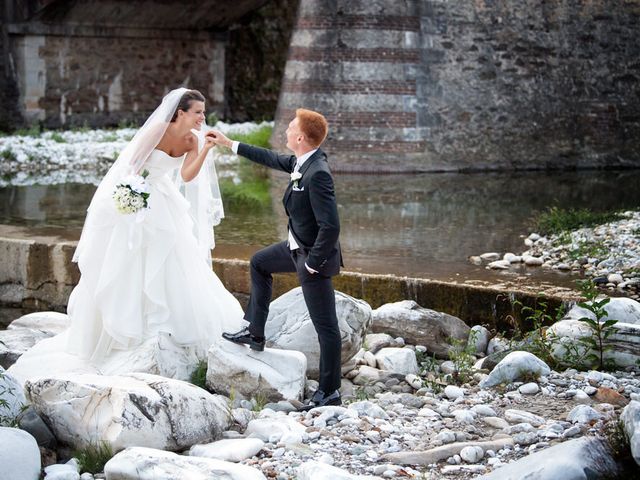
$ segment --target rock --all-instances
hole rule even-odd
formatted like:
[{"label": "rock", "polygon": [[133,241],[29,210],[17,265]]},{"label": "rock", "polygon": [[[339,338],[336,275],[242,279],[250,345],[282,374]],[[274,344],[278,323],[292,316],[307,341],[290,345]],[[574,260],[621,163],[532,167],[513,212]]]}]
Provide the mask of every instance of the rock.
[{"label": "rock", "polygon": [[239,462],[252,457],[258,453],[264,447],[264,441],[258,438],[245,438],[241,439],[231,439],[221,440],[207,444],[195,445],[190,448],[189,453],[190,456],[204,457],[234,462]]},{"label": "rock", "polygon": [[416,344],[425,345],[429,353],[434,353],[437,358],[448,359],[449,352],[452,348],[451,339],[467,341],[470,329],[461,319],[447,314],[420,307],[416,302],[409,300],[399,302],[386,304],[372,312],[373,319],[372,328],[373,332],[385,332],[395,336],[404,336],[411,339]]},{"label": "rock", "polygon": [[132,374],[124,376],[80,375],[71,374],[26,382],[26,392],[36,411],[51,427],[57,439],[76,448],[82,448],[103,441],[109,444],[115,451],[134,445],[176,451],[185,449],[195,444],[215,440],[231,425],[231,417],[226,399],[218,395],[213,395],[202,389],[186,382],[148,374]]},{"label": "rock", "polygon": [[32,405],[31,405],[21,414],[19,422],[19,428],[28,432],[35,438],[39,446],[51,449],[55,448],[57,444],[57,440],[48,426],[36,412]]},{"label": "rock", "polygon": [[365,343],[369,352],[374,355],[383,348],[391,346],[395,344],[394,338],[390,335],[385,333],[376,333],[372,334],[367,334],[365,337]]},{"label": "rock", "polygon": [[375,355],[370,351],[366,351],[363,356],[363,360],[367,363],[365,364],[371,367],[376,368],[377,368],[377,361]]},{"label": "rock", "polygon": [[631,452],[636,464],[640,465],[640,401],[633,400],[624,408],[620,418],[625,432],[629,440]]},{"label": "rock", "polygon": [[520,379],[524,379],[533,377],[537,378],[543,375],[548,375],[550,372],[548,365],[531,353],[522,351],[516,351],[510,353],[501,360],[490,373],[489,376],[480,383],[481,388],[486,388],[505,383],[509,383]]},{"label": "rock", "polygon": [[367,476],[354,475],[344,470],[327,464],[322,462],[312,461],[308,461],[301,464],[296,470],[296,476],[297,480],[349,480],[372,479],[376,477]]},{"label": "rock", "polygon": [[523,423],[527,423],[535,427],[539,427],[545,423],[545,419],[540,416],[536,415],[532,413],[521,410],[513,409],[507,409],[504,413],[504,418],[509,422],[513,424]]},{"label": "rock", "polygon": [[628,404],[628,400],[622,395],[615,390],[611,388],[605,387],[599,387],[596,391],[594,398],[597,402],[602,403],[606,403],[617,406],[622,407],[626,406]]},{"label": "rock", "polygon": [[531,256],[523,256],[524,263],[528,266],[540,266],[544,263],[542,258]]},{"label": "rock", "polygon": [[522,261],[522,257],[509,252],[504,254],[503,259],[504,260],[510,263],[519,263]]},{"label": "rock", "polygon": [[[603,342],[605,349],[603,357],[606,362],[615,362],[618,367],[635,367],[640,360],[640,324],[624,323],[619,322],[612,326],[613,331]],[[579,355],[584,355],[586,347],[576,340],[594,335],[591,328],[584,322],[574,319],[567,319],[556,322],[546,331],[558,339],[554,343],[552,353],[555,359],[562,360],[567,354],[566,345],[571,345],[572,349],[577,349]],[[576,315],[575,307],[571,311]]]},{"label": "rock", "polygon": [[268,400],[275,401],[283,399],[292,399],[299,400],[303,399],[307,368],[307,359],[303,353],[296,351],[267,348],[261,352],[257,352],[242,345],[237,345],[230,342],[219,342],[210,348],[208,354],[208,367],[206,377],[207,386],[217,392],[222,393],[228,396],[232,390],[239,393],[245,397],[250,398],[257,392],[263,393]]},{"label": "rock", "polygon": [[468,463],[476,463],[480,461],[484,456],[484,450],[479,446],[467,446],[462,449],[459,454],[462,460]]},{"label": "rock", "polygon": [[14,419],[20,415],[23,407],[27,402],[24,394],[22,385],[10,374],[5,371],[3,367],[0,366],[0,417]]},{"label": "rock", "polygon": [[[317,334],[310,318],[303,296],[301,287],[297,287],[281,296],[271,303],[268,319],[265,328],[267,346],[285,350],[299,351],[305,354],[307,358],[307,375],[313,378],[317,378],[320,352]],[[371,308],[365,301],[353,298],[336,290],[335,295],[337,316],[342,340],[342,349],[341,358],[343,363],[349,361],[359,350],[363,346],[364,336],[371,324]]]},{"label": "rock", "polygon": [[37,312],[25,315],[15,320],[10,324],[8,325],[7,330],[20,329],[24,328],[38,330],[51,336],[61,333],[70,326],[70,320],[67,314],[56,312],[46,312]]},{"label": "rock", "polygon": [[389,417],[387,413],[383,409],[377,405],[369,401],[360,401],[349,404],[349,410],[354,410],[361,416],[365,416],[375,418],[388,419]]},{"label": "rock", "polygon": [[36,440],[28,433],[16,428],[0,427],[0,475],[8,480],[37,480],[40,478],[41,465],[41,458],[39,449]]},{"label": "rock", "polygon": [[10,330],[0,331],[0,366],[6,369],[15,363],[22,354],[39,342],[51,336],[52,335],[39,330],[27,328],[21,328]]},{"label": "rock", "polygon": [[[610,301],[603,307],[608,314],[601,321],[612,319],[618,320],[621,323],[640,325],[640,302],[626,297],[610,297]],[[595,319],[593,313],[588,310],[577,305],[574,305],[561,320],[578,320],[583,317]]]},{"label": "rock", "polygon": [[495,261],[500,259],[501,257],[499,253],[495,252],[487,252],[489,253],[484,253],[480,255],[480,258],[485,261]]},{"label": "rock", "polygon": [[375,356],[378,368],[382,370],[385,370],[405,375],[410,374],[418,374],[419,372],[415,352],[408,348],[391,348],[382,348]]},{"label": "rock", "polygon": [[471,263],[475,265],[481,265],[482,263],[482,258],[479,256],[470,256],[469,259],[470,263]]},{"label": "rock", "polygon": [[386,371],[384,371],[364,365],[358,368],[358,374],[351,381],[356,385],[370,385],[379,382],[386,383],[390,379],[395,378],[399,380],[403,380],[404,376],[403,374]]},{"label": "rock", "polygon": [[[157,335],[148,339],[141,344],[131,349],[125,350],[113,350],[108,357],[100,363],[99,370],[77,356],[66,353],[68,340],[64,333],[40,341],[30,350],[28,355],[21,356],[17,362],[8,370],[16,379],[22,383],[27,380],[35,380],[41,377],[71,374],[91,374],[114,375],[128,374],[132,372],[145,373],[188,381],[200,360],[204,359],[204,352],[197,352],[193,347],[185,347],[175,342],[171,335],[161,332]],[[45,359],[47,363],[47,369],[42,369],[42,363]]]},{"label": "rock", "polygon": [[477,480],[535,480],[583,480],[601,478],[615,478],[620,471],[620,467],[613,458],[610,450],[603,439],[596,437],[584,437],[564,442],[534,453],[499,468],[490,473],[477,478]]},{"label": "rock", "polygon": [[588,405],[578,405],[571,410],[567,415],[567,421],[574,423],[591,423],[603,418],[602,414],[601,414]]},{"label": "rock", "polygon": [[511,264],[509,261],[505,260],[497,260],[490,262],[487,266],[487,268],[498,270],[502,270],[509,269]]},{"label": "rock", "polygon": [[291,417],[279,415],[272,418],[260,418],[250,421],[245,432],[246,436],[257,438],[265,442],[269,442],[275,444],[279,442],[286,443],[302,443],[305,433],[306,427]]},{"label": "rock", "polygon": [[492,354],[508,350],[510,348],[509,341],[500,336],[495,336],[489,340],[486,351],[487,356]]},{"label": "rock", "polygon": [[77,465],[74,461],[72,464],[55,464],[44,468],[45,474],[46,472],[45,480],[80,480],[80,474],[79,474]]},{"label": "rock", "polygon": [[507,437],[488,441],[481,441],[461,442],[444,445],[425,451],[414,451],[391,453],[386,454],[381,457],[381,460],[396,464],[407,465],[427,465],[439,462],[459,453],[466,447],[480,447],[484,451],[491,450],[496,451],[506,447],[513,447],[514,443],[512,439]]},{"label": "rock", "polygon": [[539,392],[540,390],[538,384],[534,382],[530,382],[520,386],[518,389],[519,392],[524,395],[533,395]]},{"label": "rock", "polygon": [[472,353],[480,354],[485,354],[487,350],[488,344],[491,337],[491,334],[489,330],[483,326],[477,325],[472,327],[470,331],[468,340],[468,344],[471,348]]},{"label": "rock", "polygon": [[208,458],[178,455],[174,453],[143,447],[131,447],[119,453],[106,463],[104,471],[108,480],[132,480],[185,479],[202,480],[206,479],[227,480],[266,480],[266,478],[259,470],[245,465]]},{"label": "rock", "polygon": [[487,405],[481,404],[477,404],[479,405],[474,405],[471,409],[473,412],[480,416],[496,416],[496,413],[494,409]]},{"label": "rock", "polygon": [[457,398],[461,398],[464,396],[464,392],[462,388],[452,385],[447,385],[449,386],[445,387],[444,392],[445,396],[450,400],[456,400]]},{"label": "rock", "polygon": [[509,427],[509,423],[505,420],[499,417],[486,417],[482,418],[482,421],[487,425],[493,428],[500,429],[504,429]]},{"label": "rock", "polygon": [[621,274],[613,273],[614,274],[609,274],[607,277],[607,281],[610,283],[619,284],[623,282],[624,280],[623,276]]}]

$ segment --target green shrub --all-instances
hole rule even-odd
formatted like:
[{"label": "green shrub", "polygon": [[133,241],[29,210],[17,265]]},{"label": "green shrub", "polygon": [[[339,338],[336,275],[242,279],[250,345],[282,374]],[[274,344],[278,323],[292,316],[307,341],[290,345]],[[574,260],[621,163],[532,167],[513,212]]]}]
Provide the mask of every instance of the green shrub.
[{"label": "green shrub", "polygon": [[242,207],[260,209],[269,208],[271,204],[271,199],[268,180],[259,178],[255,178],[250,180],[241,182],[236,184],[231,179],[221,179],[220,184],[221,194],[225,205],[232,208]]},{"label": "green shrub", "polygon": [[273,128],[268,125],[263,125],[263,126],[255,130],[245,134],[229,134],[228,137],[233,140],[248,144],[265,148],[271,148],[270,139],[272,132]]},{"label": "green shrub", "polygon": [[62,135],[58,132],[53,132],[50,139],[58,143],[67,143],[67,142]]},{"label": "green shrub", "polygon": [[206,360],[200,360],[190,378],[190,382],[195,385],[206,390],[208,390],[206,386],[206,376],[208,365]]},{"label": "green shrub", "polygon": [[550,207],[539,215],[535,221],[536,229],[539,233],[545,235],[554,234],[558,234],[564,231],[570,231],[585,227],[590,227],[603,224],[624,218],[620,212],[611,211],[607,212],[594,212],[587,209],[563,209],[556,207]]},{"label": "green shrub", "polygon": [[81,473],[85,473],[86,472],[94,474],[103,472],[105,464],[115,455],[111,447],[107,442],[102,441],[98,443],[91,443],[86,447],[75,451],[73,455],[78,461]]}]

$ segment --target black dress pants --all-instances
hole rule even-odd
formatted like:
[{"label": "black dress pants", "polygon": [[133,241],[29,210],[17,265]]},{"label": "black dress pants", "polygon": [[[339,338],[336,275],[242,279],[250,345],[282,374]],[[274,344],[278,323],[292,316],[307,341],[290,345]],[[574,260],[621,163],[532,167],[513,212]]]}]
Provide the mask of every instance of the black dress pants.
[{"label": "black dress pants", "polygon": [[280,242],[258,251],[251,259],[250,265],[251,283],[251,293],[247,310],[244,318],[250,322],[249,329],[252,335],[263,337],[272,294],[272,273],[296,272],[301,285],[303,294],[312,322],[317,333],[320,346],[319,388],[327,394],[340,388],[341,368],[341,337],[335,307],[335,294],[331,278],[318,273],[310,275],[305,266],[307,256],[303,249],[290,250],[286,242]]}]

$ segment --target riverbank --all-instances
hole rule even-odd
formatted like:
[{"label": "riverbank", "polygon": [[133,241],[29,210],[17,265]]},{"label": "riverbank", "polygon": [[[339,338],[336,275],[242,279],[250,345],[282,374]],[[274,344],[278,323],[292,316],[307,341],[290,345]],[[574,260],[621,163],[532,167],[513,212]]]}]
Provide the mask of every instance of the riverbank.
[{"label": "riverbank", "polygon": [[487,253],[469,258],[474,263],[488,262],[486,269],[508,270],[521,263],[533,267],[579,274],[591,279],[597,285],[609,291],[636,299],[640,299],[640,211],[626,211],[619,214],[624,218],[593,227],[585,227],[570,231],[565,231],[547,236],[532,233],[524,239],[524,245],[530,248],[517,255],[509,252],[502,255],[495,253]]}]

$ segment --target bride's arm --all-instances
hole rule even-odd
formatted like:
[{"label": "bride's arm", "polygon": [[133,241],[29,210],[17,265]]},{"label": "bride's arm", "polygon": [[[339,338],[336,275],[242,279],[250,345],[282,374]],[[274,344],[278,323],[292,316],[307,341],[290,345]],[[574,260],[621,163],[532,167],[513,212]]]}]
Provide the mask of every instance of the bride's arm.
[{"label": "bride's arm", "polygon": [[181,175],[184,182],[189,182],[195,178],[198,174],[210,149],[214,146],[213,140],[209,137],[205,137],[205,142],[203,148],[198,152],[198,141],[193,137],[194,148],[188,152],[181,169]]}]

